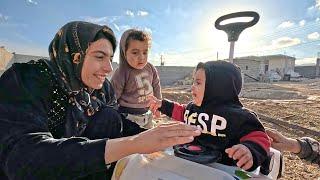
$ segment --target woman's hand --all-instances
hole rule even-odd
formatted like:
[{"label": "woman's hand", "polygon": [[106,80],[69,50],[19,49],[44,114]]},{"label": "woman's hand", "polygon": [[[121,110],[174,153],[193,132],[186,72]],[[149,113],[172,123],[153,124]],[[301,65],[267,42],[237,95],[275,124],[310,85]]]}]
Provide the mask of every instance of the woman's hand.
[{"label": "woman's hand", "polygon": [[253,164],[253,159],[251,151],[244,145],[242,144],[238,144],[233,146],[232,147],[225,150],[225,151],[228,155],[230,159],[231,158],[238,161],[236,165],[241,168],[245,170],[247,170],[251,168]]},{"label": "woman's hand", "polygon": [[295,153],[299,153],[301,151],[301,147],[299,143],[296,139],[288,138],[284,136],[280,133],[272,129],[266,129],[266,132],[268,136],[269,136],[271,141],[271,145],[272,147],[281,151],[287,151]]},{"label": "woman's hand", "polygon": [[195,126],[191,126],[184,124],[180,122],[171,122],[166,124],[162,124],[154,128],[139,134],[135,137],[136,144],[138,144],[139,145],[137,151],[139,153],[143,153],[143,154],[156,152],[157,151],[164,150],[165,148],[173,146],[179,144],[183,144],[191,142],[194,140],[194,136],[198,136],[202,133]]},{"label": "woman's hand", "polygon": [[183,144],[191,142],[194,140],[194,136],[198,136],[202,133],[195,126],[191,126],[180,122],[171,122],[166,124],[162,124],[156,127],[143,132],[134,136],[127,137],[107,140],[105,148],[105,162],[110,163],[118,160],[124,157],[135,153],[139,153],[143,154],[156,152],[175,145],[179,144]]}]

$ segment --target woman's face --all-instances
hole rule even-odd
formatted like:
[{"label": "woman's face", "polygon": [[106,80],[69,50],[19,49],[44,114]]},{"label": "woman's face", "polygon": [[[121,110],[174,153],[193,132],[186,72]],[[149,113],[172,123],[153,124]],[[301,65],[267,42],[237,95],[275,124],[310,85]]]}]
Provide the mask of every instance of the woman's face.
[{"label": "woman's face", "polygon": [[126,58],[129,65],[134,68],[137,69],[143,69],[147,63],[148,55],[148,50],[149,48],[148,41],[130,40],[125,55],[126,53]]},{"label": "woman's face", "polygon": [[205,70],[201,68],[194,73],[194,77],[193,84],[191,87],[192,95],[193,99],[193,103],[198,106],[201,106],[204,96],[205,86],[206,77],[205,74]]},{"label": "woman's face", "polygon": [[86,54],[83,65],[81,73],[81,78],[83,83],[90,88],[97,89],[101,89],[106,78],[109,73],[113,70],[112,67],[111,63],[113,56],[113,50],[112,45],[109,40],[105,39],[100,39],[96,41],[92,43],[91,43],[86,52]]}]

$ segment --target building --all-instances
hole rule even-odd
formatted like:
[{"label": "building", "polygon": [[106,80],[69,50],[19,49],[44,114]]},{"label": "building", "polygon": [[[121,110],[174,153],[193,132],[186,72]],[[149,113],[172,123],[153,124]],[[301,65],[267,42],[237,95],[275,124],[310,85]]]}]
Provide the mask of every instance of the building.
[{"label": "building", "polygon": [[310,78],[319,78],[320,76],[320,51],[316,60],[316,61],[315,65],[309,65],[305,66],[305,65],[300,66],[296,66],[295,68],[295,72],[297,72],[303,76],[303,77]]},{"label": "building", "polygon": [[251,56],[235,58],[234,63],[238,65],[241,69],[245,76],[245,81],[259,80],[268,79],[278,80],[282,79],[288,74],[292,75],[294,73],[295,63],[295,59],[294,57],[278,54],[280,55],[258,56]]}]

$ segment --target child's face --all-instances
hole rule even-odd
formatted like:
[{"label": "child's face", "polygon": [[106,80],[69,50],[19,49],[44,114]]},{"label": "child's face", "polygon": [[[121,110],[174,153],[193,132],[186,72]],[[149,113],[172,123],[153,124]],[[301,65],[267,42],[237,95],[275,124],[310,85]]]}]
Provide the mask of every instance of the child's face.
[{"label": "child's face", "polygon": [[143,69],[147,63],[148,55],[148,51],[149,47],[148,45],[148,41],[130,40],[128,45],[128,49],[126,51],[126,57],[128,64],[132,67],[136,69]]},{"label": "child's face", "polygon": [[203,100],[205,88],[205,80],[206,82],[205,70],[203,69],[198,69],[194,74],[193,80],[194,78],[193,84],[191,88],[193,100],[193,103],[198,106],[201,106]]}]

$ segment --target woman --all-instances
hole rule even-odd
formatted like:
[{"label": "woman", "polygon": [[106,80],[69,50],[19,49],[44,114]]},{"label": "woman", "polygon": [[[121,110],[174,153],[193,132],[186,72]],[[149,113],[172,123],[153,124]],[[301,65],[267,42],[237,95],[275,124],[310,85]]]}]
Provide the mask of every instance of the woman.
[{"label": "woman", "polygon": [[189,142],[200,133],[196,128],[180,124],[166,124],[133,136],[118,138],[122,136],[132,135],[143,130],[134,128],[129,131],[122,131],[123,126],[132,126],[129,121],[123,120],[114,108],[115,102],[114,92],[105,76],[112,71],[111,61],[116,47],[116,40],[113,32],[109,27],[83,22],[70,22],[61,28],[49,46],[50,61],[42,59],[36,62],[32,61],[28,63],[15,64],[2,75],[0,81],[0,179],[68,179],[87,178],[100,179],[110,178],[112,171],[108,170],[109,164],[133,153],[149,153],[163,149],[170,146]]}]

